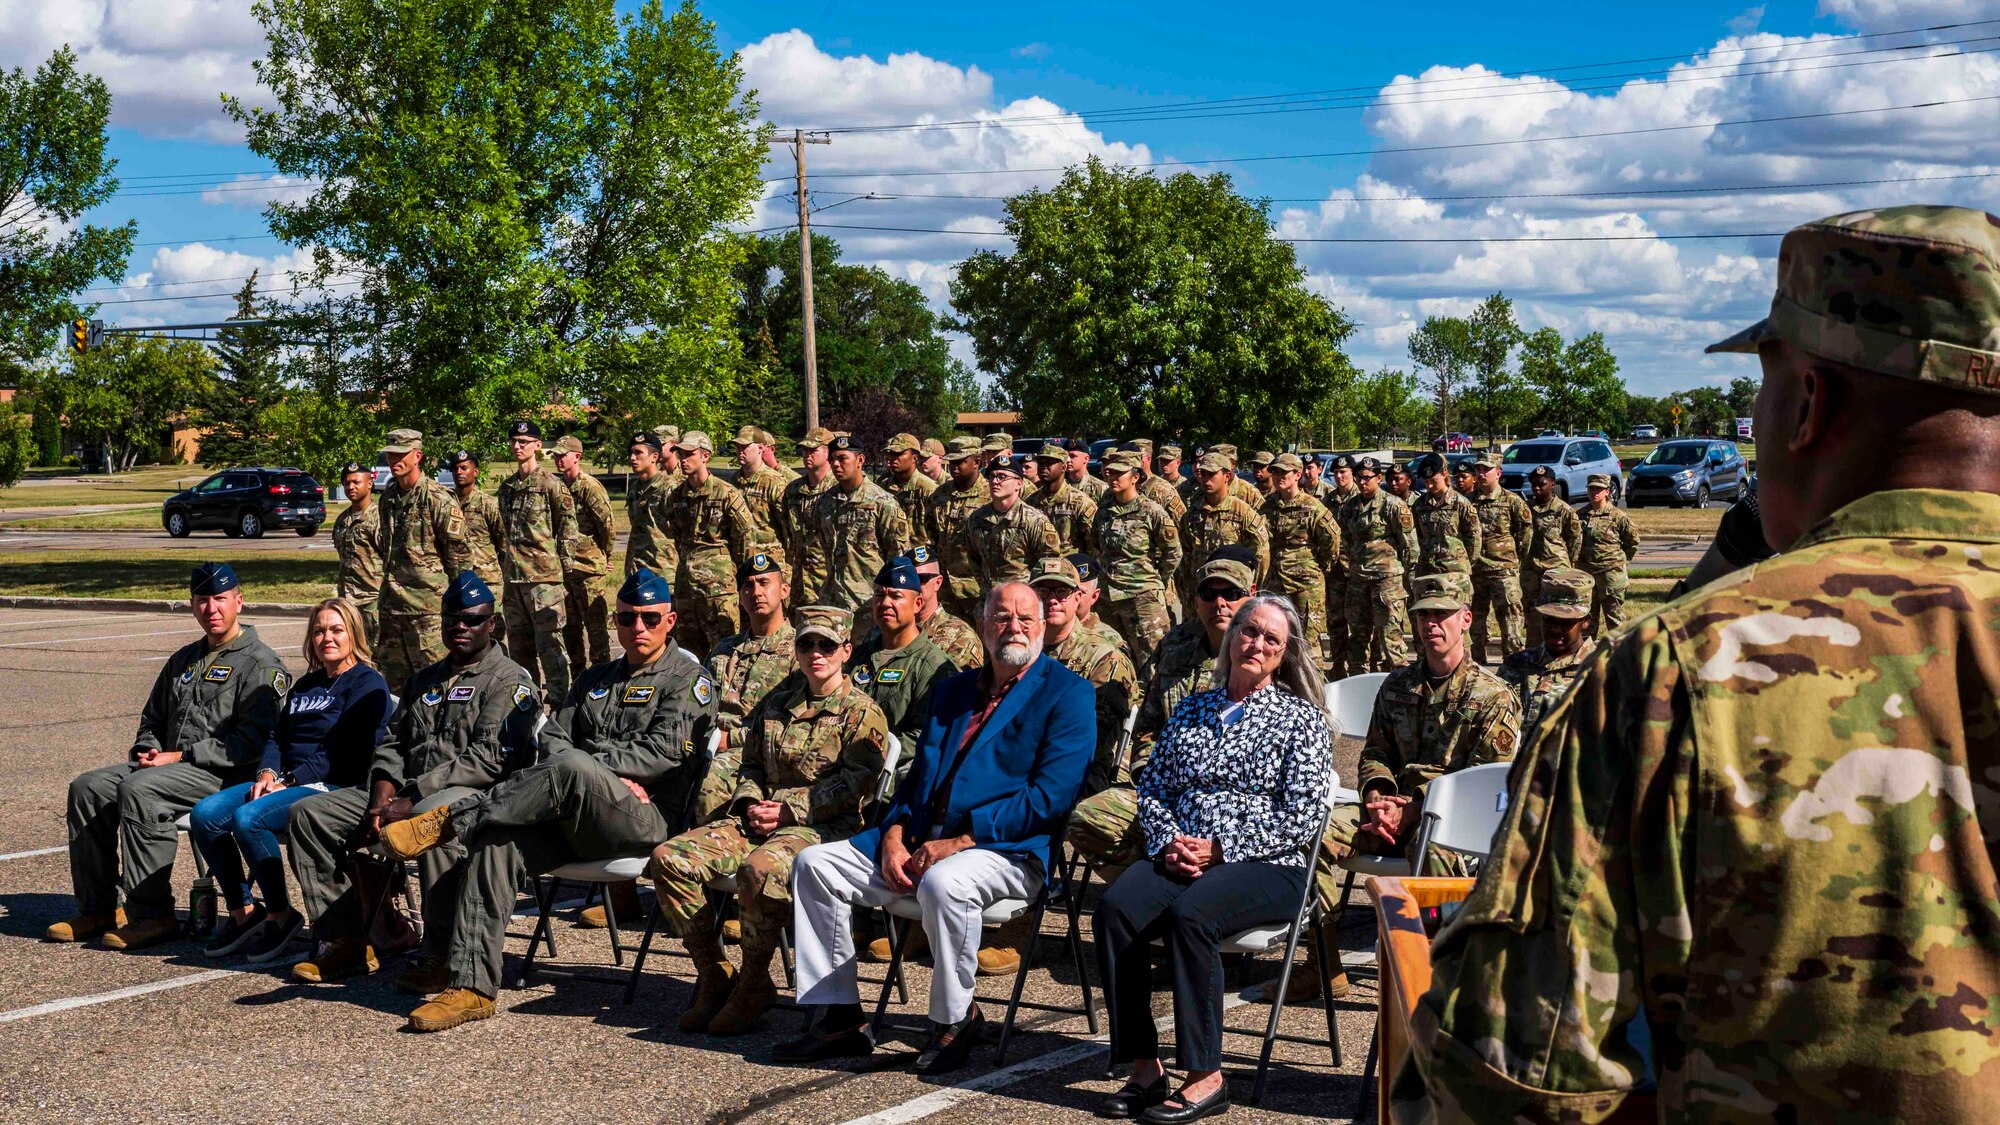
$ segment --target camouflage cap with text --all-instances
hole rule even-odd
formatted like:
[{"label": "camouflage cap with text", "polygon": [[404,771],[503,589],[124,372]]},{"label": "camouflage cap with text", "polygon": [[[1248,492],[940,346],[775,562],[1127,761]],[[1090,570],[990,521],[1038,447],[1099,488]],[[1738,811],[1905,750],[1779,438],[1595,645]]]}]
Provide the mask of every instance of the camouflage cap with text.
[{"label": "camouflage cap with text", "polygon": [[1462,610],[1470,607],[1471,595],[1469,577],[1455,572],[1446,572],[1416,577],[1411,583],[1412,599],[1409,606],[1411,612],[1430,610]]},{"label": "camouflage cap with text", "polygon": [[1541,616],[1573,620],[1589,617],[1593,591],[1593,579],[1588,573],[1565,567],[1548,570],[1542,574],[1540,591],[1534,608]]}]

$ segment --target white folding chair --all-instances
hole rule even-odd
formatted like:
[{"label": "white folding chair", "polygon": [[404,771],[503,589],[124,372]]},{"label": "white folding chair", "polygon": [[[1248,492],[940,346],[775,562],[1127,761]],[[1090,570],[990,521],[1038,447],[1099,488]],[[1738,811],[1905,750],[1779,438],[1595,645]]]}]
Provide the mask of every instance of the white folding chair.
[{"label": "white folding chair", "polygon": [[1508,799],[1507,780],[1512,764],[1497,762],[1467,768],[1435,778],[1426,788],[1423,815],[1414,847],[1413,869],[1421,872],[1429,848],[1439,847],[1467,855],[1483,857],[1490,853],[1493,837],[1504,818]]},{"label": "white folding chair", "polygon": [[1389,674],[1377,672],[1349,676],[1328,684],[1326,688],[1326,705],[1338,733],[1353,738],[1365,738],[1371,721],[1375,699]]}]

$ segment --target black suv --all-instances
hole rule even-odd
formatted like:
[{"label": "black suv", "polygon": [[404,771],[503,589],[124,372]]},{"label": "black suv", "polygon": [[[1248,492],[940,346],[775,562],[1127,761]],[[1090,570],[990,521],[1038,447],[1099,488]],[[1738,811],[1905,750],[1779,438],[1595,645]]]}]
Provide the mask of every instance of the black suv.
[{"label": "black suv", "polygon": [[290,527],[301,537],[314,536],[326,517],[323,488],[310,476],[295,468],[256,467],[229,469],[214,474],[191,489],[175,494],[163,502],[162,523],[169,536],[184,537],[196,530],[220,529],[229,537],[259,538],[271,527]]}]

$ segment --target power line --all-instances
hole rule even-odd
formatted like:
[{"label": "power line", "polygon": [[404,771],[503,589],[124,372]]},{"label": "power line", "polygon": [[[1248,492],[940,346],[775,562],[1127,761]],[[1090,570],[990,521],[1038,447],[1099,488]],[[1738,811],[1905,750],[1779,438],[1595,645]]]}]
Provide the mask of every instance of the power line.
[{"label": "power line", "polygon": [[[236,296],[235,291],[142,298],[126,298],[106,301],[90,302],[96,305],[120,305],[138,303],[153,303],[167,301],[192,301]],[[328,282],[315,288],[329,289],[363,284],[358,280]]]},{"label": "power line", "polygon": [[[1915,110],[2000,100],[1999,94],[1881,107],[1699,122],[1584,133],[1412,146],[1402,146],[1303,153],[1113,164],[1109,167],[1130,170],[1166,167],[1187,167],[1220,164],[1302,161],[1340,157],[1450,151],[1664,133],[1669,132],[1793,122]],[[1021,174],[1067,171],[1070,166],[949,170],[818,173],[818,179],[891,178]]]},{"label": "power line", "polygon": [[206,243],[266,239],[275,239],[279,236],[268,233],[252,234],[198,238],[178,240],[143,242],[134,242],[133,247],[183,246]]},{"label": "power line", "polygon": [[[1671,234],[1536,236],[1391,237],[1290,237],[1272,234],[1276,240],[1294,243],[1357,243],[1362,244],[1487,243],[1600,242],[1707,240],[1751,238],[1782,238],[1787,232],[1756,231],[1752,232],[1715,232]],[[817,224],[822,229],[1013,238],[1009,232],[840,224]]]}]

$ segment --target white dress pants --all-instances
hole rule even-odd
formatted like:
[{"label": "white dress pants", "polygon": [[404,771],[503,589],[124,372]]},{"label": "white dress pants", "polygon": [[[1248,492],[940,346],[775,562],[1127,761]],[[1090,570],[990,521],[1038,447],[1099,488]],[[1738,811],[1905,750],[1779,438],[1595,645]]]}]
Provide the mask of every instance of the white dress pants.
[{"label": "white dress pants", "polygon": [[[968,1015],[973,1001],[983,909],[1005,898],[1033,899],[1043,879],[1042,864],[1032,856],[974,848],[963,850],[931,868],[918,883],[915,895],[931,945],[934,967],[929,1002],[929,1018],[940,1024],[954,1023]],[[842,1004],[860,1001],[852,920],[853,907],[880,908],[901,896],[883,880],[876,863],[847,841],[810,846],[799,855],[793,867],[794,936],[800,1004]]]}]

